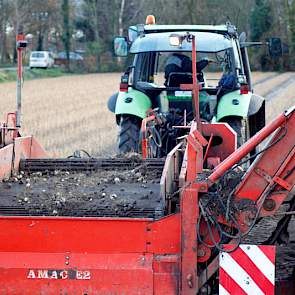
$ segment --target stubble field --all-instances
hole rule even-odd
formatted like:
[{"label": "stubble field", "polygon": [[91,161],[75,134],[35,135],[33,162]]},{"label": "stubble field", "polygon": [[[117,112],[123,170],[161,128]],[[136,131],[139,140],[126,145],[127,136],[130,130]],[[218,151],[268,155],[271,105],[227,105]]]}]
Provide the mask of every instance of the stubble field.
[{"label": "stubble field", "polygon": [[[65,157],[70,155],[76,150],[84,149],[94,156],[109,156],[116,153],[116,144],[118,128],[115,123],[114,115],[108,111],[107,106],[108,97],[118,90],[120,74],[116,73],[96,74],[45,79],[25,81],[23,88],[23,101],[22,134],[27,135],[33,134],[45,148],[51,156]],[[264,73],[258,72],[253,74],[254,89],[256,93],[266,96],[267,102],[267,119],[269,120],[283,110],[295,103],[295,73]],[[15,106],[15,82],[0,84],[0,114],[14,110]]]}]

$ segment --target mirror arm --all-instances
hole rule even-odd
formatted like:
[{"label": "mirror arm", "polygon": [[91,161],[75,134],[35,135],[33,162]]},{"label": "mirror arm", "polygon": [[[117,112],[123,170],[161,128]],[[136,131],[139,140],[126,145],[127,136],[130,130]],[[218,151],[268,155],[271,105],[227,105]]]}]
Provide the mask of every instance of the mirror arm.
[{"label": "mirror arm", "polygon": [[240,44],[241,48],[248,47],[261,46],[265,46],[269,45],[269,42],[241,42]]}]

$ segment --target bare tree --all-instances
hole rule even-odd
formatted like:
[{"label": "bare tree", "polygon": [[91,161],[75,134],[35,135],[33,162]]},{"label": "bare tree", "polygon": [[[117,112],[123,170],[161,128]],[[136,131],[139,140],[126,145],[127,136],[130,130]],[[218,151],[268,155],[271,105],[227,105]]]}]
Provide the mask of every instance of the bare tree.
[{"label": "bare tree", "polygon": [[9,24],[9,16],[11,12],[11,3],[7,0],[0,0],[0,40],[1,56],[1,60],[2,64],[8,63],[7,62],[8,55],[7,44],[7,28]]}]

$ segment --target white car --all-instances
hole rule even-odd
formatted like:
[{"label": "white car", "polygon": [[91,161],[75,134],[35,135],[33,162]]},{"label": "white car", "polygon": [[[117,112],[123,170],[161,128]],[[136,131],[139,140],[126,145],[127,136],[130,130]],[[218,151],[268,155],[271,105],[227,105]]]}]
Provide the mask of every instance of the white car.
[{"label": "white car", "polygon": [[29,67],[30,69],[35,68],[48,68],[53,67],[54,63],[54,59],[51,53],[47,51],[34,51],[30,53]]}]

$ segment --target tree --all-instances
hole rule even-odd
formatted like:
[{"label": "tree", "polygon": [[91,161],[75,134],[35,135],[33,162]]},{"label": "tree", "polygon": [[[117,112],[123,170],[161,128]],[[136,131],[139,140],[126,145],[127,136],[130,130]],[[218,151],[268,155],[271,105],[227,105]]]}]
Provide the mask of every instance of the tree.
[{"label": "tree", "polygon": [[96,66],[97,71],[101,70],[100,69],[100,52],[101,50],[100,45],[99,22],[99,0],[84,0],[81,6],[82,11],[79,22],[80,26],[79,28],[83,30],[85,34],[87,39],[91,43],[88,43],[88,50],[95,56]]},{"label": "tree", "polygon": [[66,53],[67,61],[66,66],[68,71],[70,68],[70,56],[71,38],[70,19],[70,11],[69,0],[63,0],[61,10],[62,10],[63,22],[63,30],[62,39],[64,46],[64,48]]},{"label": "tree", "polygon": [[286,1],[287,11],[288,20],[289,26],[288,25],[290,32],[290,36],[291,48],[294,55],[295,51],[295,1]]},{"label": "tree", "polygon": [[0,0],[0,29],[1,57],[1,63],[5,64],[7,61],[8,56],[7,43],[7,29],[9,22],[9,17],[11,13],[11,5],[9,1],[5,0]]},{"label": "tree", "polygon": [[269,1],[265,0],[255,0],[255,4],[250,16],[250,21],[251,37],[253,41],[261,40],[261,39],[270,29],[272,25],[272,15],[271,11],[272,11]]}]

